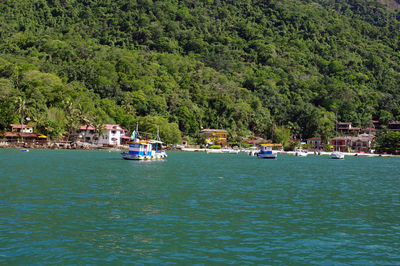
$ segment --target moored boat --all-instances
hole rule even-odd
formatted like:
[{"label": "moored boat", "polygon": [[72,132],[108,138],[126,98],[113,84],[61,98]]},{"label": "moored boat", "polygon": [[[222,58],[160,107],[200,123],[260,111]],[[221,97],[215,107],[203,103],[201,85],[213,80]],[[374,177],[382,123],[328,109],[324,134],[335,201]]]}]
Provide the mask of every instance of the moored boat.
[{"label": "moored boat", "polygon": [[132,132],[131,140],[132,140],[129,144],[129,151],[127,152],[121,153],[122,158],[128,160],[152,160],[163,159],[167,157],[166,152],[162,148],[162,143],[159,138],[157,133],[157,140],[140,140],[137,135],[136,131]]},{"label": "moored boat", "polygon": [[268,144],[261,144],[260,147],[260,151],[257,155],[258,158],[269,159],[276,159],[277,157],[277,152],[273,151],[272,149],[272,145]]},{"label": "moored boat", "polygon": [[343,153],[338,151],[335,151],[331,153],[330,158],[333,159],[344,159],[344,155]]},{"label": "moored boat", "polygon": [[294,154],[294,156],[302,157],[306,157],[308,154],[306,151],[302,150],[296,150]]}]

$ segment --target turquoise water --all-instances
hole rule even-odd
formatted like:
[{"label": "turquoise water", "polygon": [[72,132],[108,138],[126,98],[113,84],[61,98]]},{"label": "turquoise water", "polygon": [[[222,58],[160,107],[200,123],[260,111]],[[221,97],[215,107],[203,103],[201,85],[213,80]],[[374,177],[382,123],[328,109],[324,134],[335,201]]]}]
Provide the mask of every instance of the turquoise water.
[{"label": "turquoise water", "polygon": [[0,265],[45,264],[94,264],[98,265],[123,264],[199,264],[214,265],[233,264],[246,265],[251,264],[386,265],[400,264],[400,158],[367,158],[347,157],[343,160],[332,160],[325,156],[310,156],[303,158],[279,154],[278,160],[264,160],[244,155],[170,152],[166,161],[142,162],[121,160],[118,152],[94,151],[36,150],[25,153],[15,150],[1,149],[0,154]]}]

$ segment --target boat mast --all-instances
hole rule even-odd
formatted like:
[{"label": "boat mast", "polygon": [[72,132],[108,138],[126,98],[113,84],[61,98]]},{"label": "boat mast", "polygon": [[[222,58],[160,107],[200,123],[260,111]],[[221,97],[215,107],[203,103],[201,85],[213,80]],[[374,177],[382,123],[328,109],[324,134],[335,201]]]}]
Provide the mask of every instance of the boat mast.
[{"label": "boat mast", "polygon": [[159,133],[159,125],[157,128],[157,137],[156,148],[156,152],[155,150],[156,154],[158,149]]}]

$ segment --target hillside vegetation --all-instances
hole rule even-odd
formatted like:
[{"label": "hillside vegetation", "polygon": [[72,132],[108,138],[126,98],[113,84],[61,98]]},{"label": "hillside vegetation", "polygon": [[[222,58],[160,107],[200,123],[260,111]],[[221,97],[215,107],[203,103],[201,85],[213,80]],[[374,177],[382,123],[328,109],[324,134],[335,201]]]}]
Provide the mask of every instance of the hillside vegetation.
[{"label": "hillside vegetation", "polygon": [[326,139],[332,136],[335,120],[353,122],[354,126],[367,127],[373,119],[386,123],[392,120],[400,120],[400,15],[397,1],[353,0],[307,0],[252,0],[231,1],[227,0],[100,0],[44,0],[26,1],[3,0],[0,5],[0,130],[6,130],[11,122],[24,122],[28,116],[40,131],[47,132],[53,138],[72,132],[81,124],[88,123],[99,127],[106,123],[118,123],[129,129],[134,129],[137,120],[148,131],[156,131],[149,121],[161,123],[164,140],[171,143],[180,141],[179,129],[186,135],[195,136],[200,128],[225,128],[235,137],[257,135],[267,138],[276,137],[283,130],[289,130],[292,137],[303,138],[318,136]]}]

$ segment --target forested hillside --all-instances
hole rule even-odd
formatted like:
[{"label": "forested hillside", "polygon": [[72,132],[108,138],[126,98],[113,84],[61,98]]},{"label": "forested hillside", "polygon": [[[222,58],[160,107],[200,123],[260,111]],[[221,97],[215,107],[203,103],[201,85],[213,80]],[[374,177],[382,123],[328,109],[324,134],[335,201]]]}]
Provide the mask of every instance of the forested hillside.
[{"label": "forested hillside", "polygon": [[324,139],[332,136],[335,120],[351,122],[356,126],[366,127],[375,119],[384,123],[400,119],[400,4],[395,1],[361,0],[307,0],[243,0],[239,1],[217,0],[46,0],[2,0],[0,4],[0,130],[6,130],[11,122],[21,123],[28,116],[39,130],[46,131],[54,138],[74,130],[80,124],[89,123],[98,127],[105,123],[117,123],[132,130],[138,121],[149,128],[153,120],[163,125],[164,137],[168,142],[179,142],[178,129],[186,135],[195,136],[200,128],[226,128],[233,137],[255,135],[271,138],[283,130],[290,130],[292,137],[301,138],[320,136]]}]

